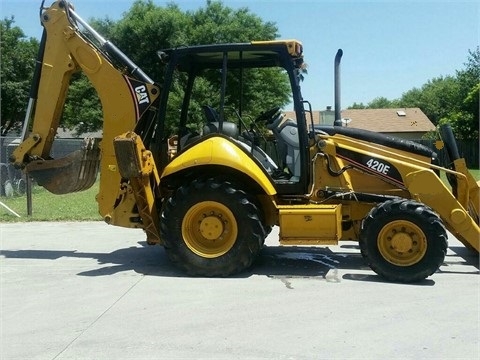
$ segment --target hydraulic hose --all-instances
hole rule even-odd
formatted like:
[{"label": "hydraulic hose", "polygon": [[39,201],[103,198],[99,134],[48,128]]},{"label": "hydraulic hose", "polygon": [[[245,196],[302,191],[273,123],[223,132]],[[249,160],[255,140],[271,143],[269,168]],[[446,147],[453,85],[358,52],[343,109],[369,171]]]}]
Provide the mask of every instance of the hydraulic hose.
[{"label": "hydraulic hose", "polygon": [[25,116],[22,129],[21,138],[23,142],[26,138],[26,136],[30,119],[36,99],[37,99],[43,61],[47,34],[45,29],[43,29],[42,35],[39,48],[37,55],[34,72],[29,94],[29,99]]},{"label": "hydraulic hose", "polygon": [[139,79],[147,83],[153,84],[154,82],[149,76],[119,49],[112,43],[104,38],[75,12],[73,9],[69,8],[68,11],[68,15],[78,23],[82,25],[96,40],[100,43],[101,49],[111,56],[112,56],[123,65],[126,66],[130,73],[135,76]]},{"label": "hydraulic hose", "polygon": [[445,124],[440,126],[440,131],[450,162],[452,162],[460,158],[460,156],[459,152],[453,132],[452,128],[449,124]]}]

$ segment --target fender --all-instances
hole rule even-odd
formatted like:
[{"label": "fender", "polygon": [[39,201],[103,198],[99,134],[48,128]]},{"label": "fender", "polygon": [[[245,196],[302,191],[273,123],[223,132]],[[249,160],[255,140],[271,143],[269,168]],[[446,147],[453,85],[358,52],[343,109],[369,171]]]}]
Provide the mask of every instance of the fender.
[{"label": "fender", "polygon": [[190,148],[171,161],[165,168],[161,176],[164,177],[188,168],[204,165],[219,165],[233,168],[242,172],[254,180],[260,185],[267,195],[275,195],[276,191],[271,181],[254,160],[247,155],[241,148],[224,137],[214,136]]}]

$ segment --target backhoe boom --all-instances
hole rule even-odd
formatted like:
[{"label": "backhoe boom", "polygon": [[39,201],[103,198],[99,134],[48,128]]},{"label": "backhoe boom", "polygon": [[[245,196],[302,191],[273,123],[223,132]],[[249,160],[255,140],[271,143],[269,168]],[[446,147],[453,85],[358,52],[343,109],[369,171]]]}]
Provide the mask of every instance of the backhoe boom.
[{"label": "backhoe boom", "polygon": [[[139,219],[134,192],[129,190],[128,179],[122,178],[118,170],[117,158],[114,147],[114,140],[135,129],[142,116],[153,116],[150,109],[155,103],[160,93],[160,88],[123,53],[99,35],[75,13],[72,6],[67,1],[58,1],[42,11],[41,20],[44,30],[44,40],[41,44],[38,61],[41,65],[37,82],[32,85],[38,88],[31,132],[11,156],[12,163],[17,167],[26,169],[31,177],[36,178],[38,183],[54,193],[60,194],[83,190],[93,185],[100,167],[100,187],[97,199],[101,216],[112,224],[129,227],[146,227]],[[84,72],[99,96],[103,112],[103,136],[100,142],[89,139],[83,149],[61,159],[51,159],[50,153],[59,125],[72,75],[80,71]],[[125,66],[126,72],[115,67],[109,58],[113,58]],[[154,163],[149,174],[139,176],[153,176],[154,181],[158,180]],[[150,204],[142,209],[155,210],[153,203],[153,195],[147,196]],[[152,242],[159,242],[158,232],[150,237]],[[86,28],[92,40],[82,32],[81,26]],[[149,184],[144,190],[151,194],[153,190]]]}]

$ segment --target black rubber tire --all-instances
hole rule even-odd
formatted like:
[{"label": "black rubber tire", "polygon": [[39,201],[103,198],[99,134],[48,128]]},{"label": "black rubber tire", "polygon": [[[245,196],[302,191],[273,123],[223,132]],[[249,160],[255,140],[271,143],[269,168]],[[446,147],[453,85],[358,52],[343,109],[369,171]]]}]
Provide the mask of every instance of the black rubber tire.
[{"label": "black rubber tire", "polygon": [[[259,211],[258,213],[260,217],[260,220],[262,224],[263,233],[262,238],[260,245],[261,248],[263,248],[267,237],[271,232],[273,230],[273,226],[265,224],[265,215],[263,212]],[[262,209],[262,205],[260,201],[257,200],[259,199],[255,199],[251,198],[257,208],[258,209]]]},{"label": "black rubber tire", "polygon": [[[446,230],[441,220],[433,210],[425,205],[411,200],[403,199],[396,199],[387,201],[373,208],[363,220],[360,235],[360,244],[361,254],[373,271],[390,281],[408,283],[421,281],[436,272],[444,261],[448,245]],[[394,234],[393,239],[396,235],[396,224],[405,224],[407,228],[417,229],[419,233],[411,232],[412,236],[407,233],[411,230],[400,229],[398,237],[408,238],[407,244],[411,242],[417,247],[412,246],[409,250],[402,251],[394,248],[392,237],[387,234]],[[388,260],[381,252],[388,254],[390,251],[393,255],[393,259]],[[398,250],[398,259],[395,258],[395,254]],[[415,251],[423,247],[423,251]],[[424,240],[417,241],[418,237]],[[394,230],[389,233],[385,231]]]},{"label": "black rubber tire", "polygon": [[[165,202],[160,215],[160,230],[166,251],[171,261],[190,276],[222,277],[227,276],[241,272],[249,268],[259,253],[265,236],[264,229],[259,215],[259,211],[253,198],[230,182],[217,178],[195,180],[190,184],[180,186],[169,199]],[[231,238],[231,246],[225,253],[211,257],[196,253],[191,249],[193,241],[185,240],[184,234],[192,234],[192,228],[195,232],[192,238],[199,237],[201,225],[194,221],[187,224],[190,229],[183,229],[182,224],[185,217],[186,221],[191,218],[190,214],[196,206],[202,207],[204,203],[211,203],[228,209],[234,217],[230,223],[236,223],[235,230],[237,234],[236,238]]]},{"label": "black rubber tire", "polygon": [[265,225],[263,226],[264,232],[264,241],[265,239],[271,232],[273,228],[273,227],[269,225]]}]

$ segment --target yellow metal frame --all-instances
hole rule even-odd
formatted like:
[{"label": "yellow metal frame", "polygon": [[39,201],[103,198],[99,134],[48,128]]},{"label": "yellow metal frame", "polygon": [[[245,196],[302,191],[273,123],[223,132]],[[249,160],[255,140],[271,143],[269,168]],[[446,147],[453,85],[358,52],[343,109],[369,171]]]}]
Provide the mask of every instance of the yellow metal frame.
[{"label": "yellow metal frame", "polygon": [[214,136],[203,141],[197,145],[193,146],[173,159],[165,168],[160,178],[165,177],[189,168],[205,165],[219,165],[235,169],[245,174],[262,187],[266,194],[272,196],[277,193],[271,181],[254,160],[245,153],[239,146],[235,145],[232,141],[220,136]]},{"label": "yellow metal frame", "polygon": [[342,227],[341,223],[342,217],[342,205],[278,205],[280,232],[280,243],[284,245],[336,245],[342,237]]},{"label": "yellow metal frame", "polygon": [[133,224],[138,223],[131,220],[135,216],[132,212],[132,193],[133,195],[138,215],[141,219],[141,226],[145,231],[147,235],[147,241],[149,244],[158,243],[162,243],[159,233],[159,222],[156,204],[155,192],[158,188],[160,184],[160,180],[151,151],[147,150],[139,136],[133,132],[128,132],[114,138],[115,153],[118,164],[118,170],[122,178],[129,179],[130,183],[123,183],[124,190],[121,197],[117,197],[117,202],[113,211],[104,217],[107,223],[123,226],[122,224]]},{"label": "yellow metal frame", "polygon": [[299,57],[303,55],[303,46],[301,42],[295,39],[287,39],[286,40],[282,40],[260,41],[252,41],[251,44],[256,45],[263,45],[280,44],[284,44],[287,48],[290,55],[293,56]]},{"label": "yellow metal frame", "polygon": [[203,201],[192,206],[186,213],[182,222],[182,233],[184,241],[188,248],[198,255],[205,258],[215,258],[223,255],[229,251],[234,245],[237,239],[238,227],[235,217],[231,210],[223,204],[213,201]]},{"label": "yellow metal frame", "polygon": [[[455,160],[454,167],[459,171],[453,171],[431,164],[430,159],[419,155],[347,137],[342,135],[328,136],[322,136],[321,149],[332,161],[338,171],[347,164],[341,159],[337,157],[336,148],[341,147],[362,154],[375,157],[377,159],[386,161],[395,166],[401,176],[405,187],[404,191],[388,184],[377,176],[368,176],[363,172],[345,171],[341,176],[334,179],[336,185],[346,190],[361,192],[373,188],[376,194],[393,195],[414,199],[429,206],[439,214],[448,229],[458,237],[461,243],[480,252],[480,227],[473,218],[478,218],[479,196],[479,184],[475,182],[466,168],[464,159]],[[456,176],[458,184],[456,198],[434,172],[434,170],[450,172]],[[323,186],[330,185],[323,182],[319,182]],[[474,214],[470,217],[469,208]],[[354,202],[350,207],[355,207]]]},{"label": "yellow metal frame", "polygon": [[412,222],[404,220],[395,220],[386,224],[381,230],[377,238],[377,245],[382,257],[392,264],[398,266],[410,266],[416,264],[424,257],[427,250],[427,239],[422,229]]},{"label": "yellow metal frame", "polygon": [[[47,35],[32,131],[28,138],[21,144],[13,154],[19,166],[27,153],[33,158],[47,159],[59,124],[60,117],[65,101],[72,74],[82,70],[96,90],[101,102],[103,114],[103,138],[101,142],[100,187],[96,198],[101,216],[108,222],[115,225],[127,227],[144,227],[140,222],[131,221],[139,215],[133,210],[136,203],[135,194],[139,188],[145,189],[150,188],[148,177],[141,176],[129,185],[122,183],[117,164],[117,160],[113,145],[115,137],[128,132],[135,128],[137,117],[136,111],[138,98],[132,97],[131,90],[123,73],[116,68],[70,24],[65,10],[57,1],[42,13],[41,19]],[[160,88],[153,84],[144,84],[151,103],[160,95]],[[154,209],[153,196],[146,195],[145,200],[148,204],[147,208]],[[157,174],[156,181],[160,181]]]}]

